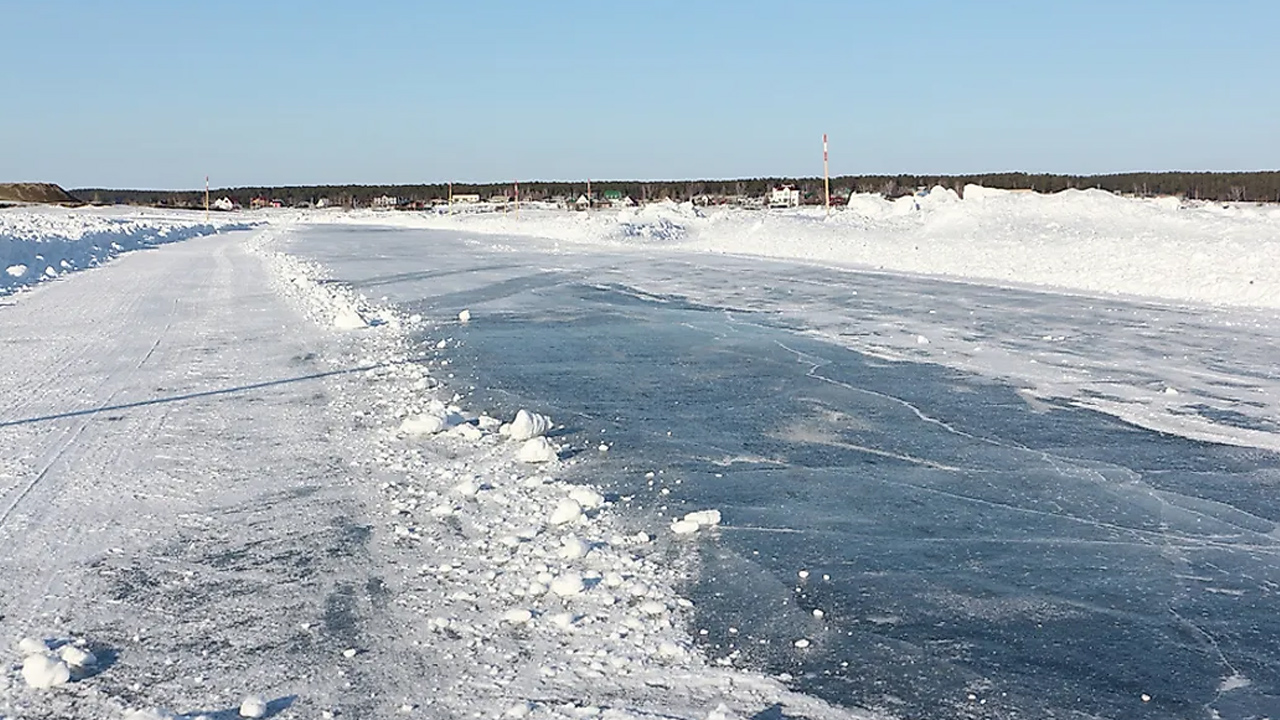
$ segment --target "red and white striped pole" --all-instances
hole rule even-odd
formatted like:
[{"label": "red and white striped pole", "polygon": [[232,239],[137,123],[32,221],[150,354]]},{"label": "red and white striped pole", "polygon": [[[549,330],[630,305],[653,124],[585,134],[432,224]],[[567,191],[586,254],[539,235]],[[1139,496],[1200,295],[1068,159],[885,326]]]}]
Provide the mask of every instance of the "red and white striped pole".
[{"label": "red and white striped pole", "polygon": [[830,217],[830,198],[829,175],[828,150],[828,138],[826,132],[823,135],[823,152],[824,174],[824,198],[826,209],[826,215]]},{"label": "red and white striped pole", "polygon": [[205,221],[207,225],[209,223],[210,201],[209,176],[206,174],[205,202]]}]

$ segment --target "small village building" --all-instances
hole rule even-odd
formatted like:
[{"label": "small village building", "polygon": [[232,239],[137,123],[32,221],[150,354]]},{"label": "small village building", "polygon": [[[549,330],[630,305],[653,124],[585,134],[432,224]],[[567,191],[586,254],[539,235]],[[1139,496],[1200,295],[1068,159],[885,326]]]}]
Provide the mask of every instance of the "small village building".
[{"label": "small village building", "polygon": [[768,206],[771,208],[791,208],[800,206],[800,192],[795,186],[789,185],[784,185],[771,189],[768,200]]},{"label": "small village building", "polygon": [[371,205],[377,209],[387,209],[394,208],[399,205],[401,201],[398,197],[386,195],[382,195],[373,199]]},{"label": "small village building", "polygon": [[238,206],[228,197],[223,197],[213,201],[211,206],[213,210],[226,211],[232,211]]}]

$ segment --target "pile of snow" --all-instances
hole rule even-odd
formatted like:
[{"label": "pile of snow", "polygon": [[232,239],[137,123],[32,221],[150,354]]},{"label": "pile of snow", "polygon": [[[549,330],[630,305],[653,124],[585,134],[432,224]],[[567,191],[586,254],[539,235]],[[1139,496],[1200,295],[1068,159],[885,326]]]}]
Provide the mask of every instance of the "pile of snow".
[{"label": "pile of snow", "polygon": [[55,643],[56,649],[44,641],[36,638],[23,638],[18,644],[17,649],[24,657],[21,667],[21,675],[28,686],[37,689],[50,689],[84,677],[94,671],[97,665],[97,658],[81,639],[77,642],[61,641]]},{"label": "pile of snow", "polygon": [[1070,190],[1052,194],[1004,191],[969,185],[961,196],[952,189],[937,187],[920,194],[888,200],[876,195],[855,195],[828,218],[821,208],[759,211],[728,207],[703,210],[689,204],[657,203],[634,209],[581,212],[530,209],[517,217],[511,213],[349,214],[340,220],[507,235],[523,235],[588,246],[647,250],[655,244],[690,251],[754,255],[840,266],[967,279],[1013,286],[1040,286],[1088,293],[1139,296],[1189,303],[1280,308],[1280,207],[1121,197],[1098,189]]},{"label": "pile of snow", "polygon": [[70,209],[54,207],[20,207],[0,210],[0,284],[0,294],[74,271],[92,267],[130,250],[173,242],[218,232],[245,229],[252,225],[231,217],[219,217],[207,222],[197,213],[147,211],[115,208],[103,209]]}]

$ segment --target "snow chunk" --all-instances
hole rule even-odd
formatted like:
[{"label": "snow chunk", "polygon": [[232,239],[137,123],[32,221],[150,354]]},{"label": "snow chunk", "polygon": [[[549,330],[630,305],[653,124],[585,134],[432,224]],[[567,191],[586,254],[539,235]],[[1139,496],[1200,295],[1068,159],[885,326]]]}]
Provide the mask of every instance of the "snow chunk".
[{"label": "snow chunk", "polygon": [[46,689],[67,683],[70,679],[70,669],[66,663],[43,654],[32,654],[25,659],[22,666],[22,676],[31,688]]},{"label": "snow chunk", "polygon": [[442,409],[435,411],[429,412],[406,418],[401,423],[399,427],[400,432],[410,436],[421,436],[432,435],[461,424],[464,419],[459,415],[451,411]]},{"label": "snow chunk", "polygon": [[685,515],[682,519],[674,521],[671,525],[671,530],[676,534],[692,534],[703,528],[718,525],[721,521],[721,516],[719,510],[707,510],[691,512]]},{"label": "snow chunk", "polygon": [[550,584],[550,589],[553,593],[562,597],[568,597],[577,595],[583,592],[585,588],[585,584],[581,575],[577,573],[565,573],[555,578]]},{"label": "snow chunk", "polygon": [[504,622],[514,625],[519,625],[527,623],[532,619],[533,615],[530,610],[522,608],[510,609],[504,613],[502,618]]},{"label": "snow chunk", "polygon": [[521,447],[517,453],[517,460],[526,463],[539,463],[550,462],[559,458],[555,446],[544,437],[539,436],[527,440]]},{"label": "snow chunk", "polygon": [[266,715],[267,709],[267,703],[261,696],[253,695],[248,695],[242,702],[239,708],[239,713],[242,717],[249,718],[262,718]]},{"label": "snow chunk", "polygon": [[333,321],[333,326],[340,330],[354,330],[367,327],[367,323],[357,310],[349,304],[344,303],[340,303],[336,306]]},{"label": "snow chunk", "polygon": [[552,420],[547,416],[521,409],[517,413],[513,422],[505,426],[500,432],[513,440],[520,441],[528,440],[543,435],[552,428]]},{"label": "snow chunk", "polygon": [[27,271],[27,266],[22,264],[15,264],[7,267],[5,272],[11,277],[18,278],[23,277]]},{"label": "snow chunk", "polygon": [[82,671],[94,667],[97,663],[97,658],[91,651],[77,646],[68,644],[62,647],[59,652],[60,657],[70,668],[78,671]]},{"label": "snow chunk", "polygon": [[602,494],[591,488],[583,487],[577,487],[569,492],[569,498],[577,502],[583,510],[591,510],[599,508],[604,504],[605,500]]},{"label": "snow chunk", "polygon": [[20,653],[24,655],[45,654],[49,653],[49,648],[43,640],[30,637],[26,637],[19,641],[17,647]]},{"label": "snow chunk", "polygon": [[470,322],[472,316],[471,313],[467,308],[458,313],[458,318],[461,323],[465,324]]},{"label": "snow chunk", "polygon": [[549,516],[549,522],[553,525],[565,525],[576,521],[582,517],[582,507],[578,501],[571,498],[560,500]]}]

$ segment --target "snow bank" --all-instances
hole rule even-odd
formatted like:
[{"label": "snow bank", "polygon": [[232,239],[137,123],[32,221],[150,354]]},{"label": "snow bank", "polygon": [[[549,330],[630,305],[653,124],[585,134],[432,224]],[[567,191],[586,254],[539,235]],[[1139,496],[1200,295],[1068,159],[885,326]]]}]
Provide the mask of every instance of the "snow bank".
[{"label": "snow bank", "polygon": [[458,230],[497,235],[524,235],[589,246],[645,250],[657,246],[691,251],[756,255],[830,265],[956,278],[1012,286],[1038,286],[1084,293],[1140,296],[1181,303],[1280,308],[1280,207],[1184,202],[1174,198],[1135,199],[1092,189],[1046,194],[1004,191],[970,185],[961,197],[951,189],[934,188],[923,194],[887,200],[875,195],[853,195],[847,207],[828,216],[819,208],[762,211],[733,208],[700,209],[688,204],[656,203],[638,209],[574,212],[530,208],[521,213],[411,214],[352,213],[339,218],[316,215],[317,221],[361,222]]},{"label": "snow bank", "polygon": [[70,209],[50,207],[24,207],[0,210],[0,295],[18,288],[102,263],[124,252],[213,233],[248,228],[250,224],[231,217],[216,217],[207,223],[196,213],[165,213],[128,209]]}]

